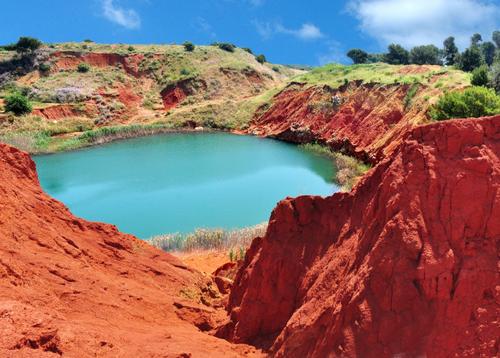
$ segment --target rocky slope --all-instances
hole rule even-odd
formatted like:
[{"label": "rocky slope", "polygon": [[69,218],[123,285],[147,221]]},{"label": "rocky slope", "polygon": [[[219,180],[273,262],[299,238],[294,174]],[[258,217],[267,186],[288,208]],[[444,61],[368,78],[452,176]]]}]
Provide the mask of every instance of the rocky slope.
[{"label": "rocky slope", "polygon": [[384,64],[346,66],[329,65],[315,69],[308,73],[298,77],[272,99],[254,118],[246,132],[300,143],[316,141],[327,144],[336,151],[340,150],[367,162],[375,163],[390,154],[399,144],[408,131],[417,126],[429,122],[427,114],[428,109],[445,90],[456,90],[471,84],[465,73],[436,66],[395,66]]},{"label": "rocky slope", "polygon": [[215,284],[199,273],[185,266],[179,259],[160,251],[129,235],[119,233],[114,226],[89,222],[76,218],[59,202],[47,196],[39,186],[34,163],[27,154],[0,143],[0,357],[50,357],[54,356],[81,357],[109,356],[116,357],[132,356],[137,357],[209,357],[257,355],[253,348],[231,344],[201,332],[212,328],[223,315],[217,309],[218,294]]},{"label": "rocky slope", "polygon": [[255,239],[248,252],[243,268],[238,272],[229,300],[231,321],[220,329],[219,334],[236,342],[247,342],[271,347],[272,354],[279,357],[375,357],[406,356],[449,357],[453,356],[488,357],[498,356],[499,302],[498,250],[500,237],[500,116],[481,119],[455,120],[419,127],[412,131],[395,151],[367,174],[351,193],[336,194],[327,198],[306,196],[282,201],[273,211],[266,237]]}]

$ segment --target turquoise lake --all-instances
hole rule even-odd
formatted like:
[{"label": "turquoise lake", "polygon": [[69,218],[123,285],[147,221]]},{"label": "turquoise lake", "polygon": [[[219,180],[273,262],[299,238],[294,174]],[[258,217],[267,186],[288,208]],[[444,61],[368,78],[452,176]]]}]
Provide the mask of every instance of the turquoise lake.
[{"label": "turquoise lake", "polygon": [[145,239],[158,234],[178,232],[190,232],[197,228],[222,228],[231,229],[254,225],[268,220],[272,210],[278,202],[286,197],[310,194],[327,196],[339,190],[333,179],[336,172],[331,160],[308,152],[294,145],[274,140],[221,133],[190,133],[186,134],[170,134],[119,141],[88,149],[34,157],[42,187],[47,193],[66,204],[74,214],[88,220],[114,224],[122,231]]}]

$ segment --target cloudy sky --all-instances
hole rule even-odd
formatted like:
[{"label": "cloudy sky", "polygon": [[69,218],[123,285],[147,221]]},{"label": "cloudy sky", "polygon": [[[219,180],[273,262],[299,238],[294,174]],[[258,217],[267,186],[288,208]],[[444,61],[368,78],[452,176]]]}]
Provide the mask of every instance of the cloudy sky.
[{"label": "cloudy sky", "polygon": [[45,2],[34,0],[20,1],[9,1],[2,4],[3,19],[0,23],[0,43],[9,43],[24,35],[35,36],[46,42],[79,41],[89,38],[100,43],[180,43],[186,40],[199,44],[208,44],[215,41],[225,41],[252,48],[256,53],[264,53],[271,62],[279,63],[316,65],[331,62],[349,62],[344,53],[351,48],[361,48],[373,52],[382,52],[389,43],[397,42],[409,48],[419,44],[432,44],[440,45],[447,36],[454,35],[460,48],[467,46],[471,34],[479,32],[488,40],[494,30],[500,30],[500,0],[307,0],[87,0],[74,1],[62,0],[53,0]]}]

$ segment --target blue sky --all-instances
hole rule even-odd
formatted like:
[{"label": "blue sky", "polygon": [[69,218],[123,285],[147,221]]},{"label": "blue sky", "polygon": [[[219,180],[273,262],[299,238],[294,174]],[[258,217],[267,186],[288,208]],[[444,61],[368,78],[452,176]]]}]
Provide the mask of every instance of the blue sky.
[{"label": "blue sky", "polygon": [[[232,42],[242,47],[250,47],[257,53],[264,53],[271,62],[279,63],[316,65],[331,62],[349,62],[345,55],[347,49],[359,47],[372,52],[381,52],[390,42],[397,42],[409,47],[419,44],[441,44],[445,37],[454,34],[460,47],[466,46],[471,33],[479,32],[489,39],[493,30],[500,29],[500,0],[307,0],[85,0],[76,1],[62,0],[41,1],[35,0],[5,1],[2,5],[3,16],[0,25],[0,43],[9,43],[24,35],[34,36],[46,42],[80,41],[88,38],[101,43],[181,43],[186,40],[199,44],[208,44],[215,41]],[[19,12],[22,5],[22,16],[11,16]]]}]

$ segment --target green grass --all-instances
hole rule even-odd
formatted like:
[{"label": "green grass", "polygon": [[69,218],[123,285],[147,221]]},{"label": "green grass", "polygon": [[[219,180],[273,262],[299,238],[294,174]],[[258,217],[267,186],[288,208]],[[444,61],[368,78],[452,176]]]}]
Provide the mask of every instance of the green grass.
[{"label": "green grass", "polygon": [[300,75],[293,78],[294,81],[311,85],[327,85],[333,88],[337,88],[344,84],[346,80],[350,82],[360,80],[365,83],[394,84],[412,84],[416,83],[425,84],[429,84],[436,78],[441,78],[444,87],[457,87],[470,85],[470,74],[450,68],[443,68],[431,67],[432,69],[422,73],[411,73],[405,74],[404,66],[399,66],[382,63],[377,63],[373,64],[363,64],[347,66],[336,64],[331,64],[316,68],[305,74]]},{"label": "green grass", "polygon": [[306,144],[300,145],[301,148],[315,154],[327,157],[333,160],[337,169],[336,176],[336,180],[341,186],[341,191],[350,191],[359,180],[371,167],[371,166],[360,161],[354,158],[341,153],[331,151],[328,146],[315,143]]},{"label": "green grass", "polygon": [[198,229],[191,233],[183,234],[178,233],[161,235],[150,238],[147,242],[156,247],[165,251],[174,252],[187,252],[209,250],[213,250],[234,252],[238,253],[249,247],[252,241],[255,237],[264,236],[267,229],[267,223],[263,223],[258,225],[241,229],[234,230],[214,229]]}]

